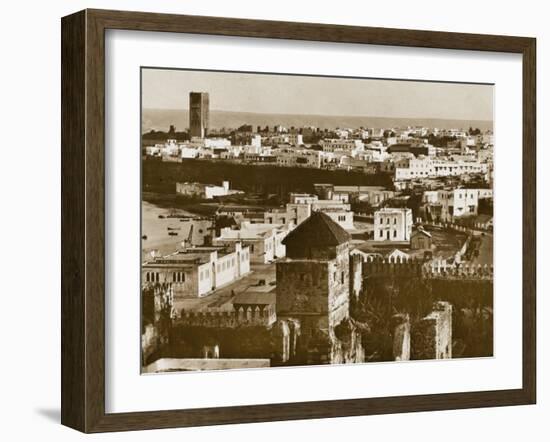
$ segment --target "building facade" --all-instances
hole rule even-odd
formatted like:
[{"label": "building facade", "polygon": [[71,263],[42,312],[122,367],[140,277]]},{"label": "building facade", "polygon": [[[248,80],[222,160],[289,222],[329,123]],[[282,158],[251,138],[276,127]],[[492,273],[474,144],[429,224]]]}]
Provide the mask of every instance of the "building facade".
[{"label": "building facade", "polygon": [[203,199],[212,199],[218,196],[225,196],[238,193],[242,193],[242,191],[236,190],[231,190],[230,187],[229,181],[223,181],[221,186],[192,182],[194,183],[176,183],[176,193],[190,197],[195,197]]},{"label": "building facade", "polygon": [[397,241],[399,242],[410,241],[413,223],[412,210],[408,208],[384,208],[374,212],[374,241]]},{"label": "building facade", "polygon": [[464,216],[472,216],[477,215],[480,195],[487,198],[491,193],[478,189],[453,189],[449,190],[425,191],[423,194],[423,200],[426,217],[432,221],[451,222],[456,218]]},{"label": "building facade", "polygon": [[214,245],[228,245],[235,244],[239,242],[248,247],[250,251],[250,262],[257,264],[265,264],[285,256],[285,247],[282,241],[288,233],[288,228],[285,224],[280,225],[257,223],[243,222],[239,229],[233,229],[228,227],[221,229],[220,236],[214,239]]},{"label": "building facade", "polygon": [[364,144],[361,140],[351,139],[322,139],[319,143],[325,153],[326,152],[345,151],[349,152],[356,149],[364,149]]},{"label": "building facade", "polygon": [[293,224],[295,227],[303,222],[315,212],[320,212],[324,213],[343,228],[350,230],[355,228],[353,223],[354,215],[350,205],[339,200],[320,200],[317,195],[303,194],[290,194],[290,202],[286,204],[286,209],[274,209],[264,213],[264,222],[271,224]]},{"label": "building facade", "polygon": [[153,286],[157,284],[169,286],[173,294],[175,304],[179,299],[204,297],[217,289],[234,281],[246,274],[250,271],[250,248],[239,243],[235,243],[232,247],[190,247],[166,256],[154,258],[142,264],[142,287]]}]

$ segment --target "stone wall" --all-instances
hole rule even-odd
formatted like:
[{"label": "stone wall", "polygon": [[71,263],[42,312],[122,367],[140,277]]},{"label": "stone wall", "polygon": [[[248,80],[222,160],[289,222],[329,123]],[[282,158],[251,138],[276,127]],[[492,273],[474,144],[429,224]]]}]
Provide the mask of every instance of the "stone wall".
[{"label": "stone wall", "polygon": [[444,258],[436,258],[427,262],[421,259],[415,258],[392,258],[386,259],[369,257],[363,263],[363,276],[368,277],[388,276],[394,277],[442,278],[463,279],[492,279],[494,270],[492,265],[476,265],[448,263]]},{"label": "stone wall", "polygon": [[194,326],[219,328],[228,327],[248,326],[252,327],[257,326],[268,326],[275,322],[276,317],[274,307],[270,306],[266,306],[262,309],[251,307],[246,310],[242,309],[238,311],[233,310],[223,311],[198,311],[196,312],[183,310],[177,313],[173,319],[173,326]]},{"label": "stone wall", "polygon": [[288,261],[278,262],[276,268],[277,292],[277,315],[291,316],[297,313],[320,314],[327,314],[329,307],[328,301],[329,275],[329,262],[325,261],[314,261],[306,260],[300,261],[294,260]]},{"label": "stone wall", "polygon": [[452,357],[452,307],[450,303],[440,301],[434,304],[434,310],[430,314],[414,324],[412,327],[411,358],[416,360],[431,359],[447,359]]},{"label": "stone wall", "polygon": [[411,355],[411,339],[410,320],[408,314],[397,314],[392,317],[391,326],[393,343],[392,354],[394,360],[398,361],[405,360],[409,360]]},{"label": "stone wall", "polygon": [[363,290],[363,284],[362,261],[362,257],[358,255],[350,255],[349,258],[350,276],[349,274],[350,284],[350,297],[357,299],[361,294]]}]

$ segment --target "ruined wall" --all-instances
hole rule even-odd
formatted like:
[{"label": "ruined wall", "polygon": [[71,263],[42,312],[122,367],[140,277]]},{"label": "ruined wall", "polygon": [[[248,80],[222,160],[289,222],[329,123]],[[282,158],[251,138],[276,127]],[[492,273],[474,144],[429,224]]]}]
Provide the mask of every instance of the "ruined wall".
[{"label": "ruined wall", "polygon": [[363,288],[362,257],[358,255],[349,255],[349,261],[350,273],[349,277],[350,281],[350,286],[349,290],[350,296],[356,299],[362,294]]},{"label": "ruined wall", "polygon": [[153,324],[148,324],[144,327],[144,331],[141,336],[142,362],[143,366],[148,360],[159,348],[159,335],[157,330]]},{"label": "ruined wall", "polygon": [[272,361],[275,365],[286,364],[295,359],[296,356],[298,340],[301,333],[301,325],[298,320],[291,318],[277,320],[272,332],[274,339],[273,359]]},{"label": "ruined wall", "polygon": [[452,305],[446,302],[435,302],[433,312],[419,321],[413,324],[412,329],[411,354],[411,358],[416,360],[429,359],[446,359],[452,357]]},{"label": "ruined wall", "polygon": [[365,353],[362,344],[362,337],[360,331],[352,320],[348,318],[339,323],[336,327],[330,329],[330,338],[331,344],[330,363],[334,364],[357,363],[365,362]]},{"label": "ruined wall", "polygon": [[177,326],[170,329],[169,343],[163,348],[162,357],[185,358],[202,358],[204,346],[219,346],[219,358],[275,358],[281,343],[280,336],[275,333],[273,327],[252,326],[248,327],[215,327],[193,326]]},{"label": "ruined wall", "polygon": [[361,333],[350,318],[344,320],[335,327],[329,327],[326,316],[303,316],[299,318],[285,318],[284,320],[299,324],[299,333],[294,333],[294,350],[284,365],[311,365],[338,364],[364,362],[365,358],[363,348],[361,344]]},{"label": "ruined wall", "polygon": [[185,358],[204,358],[204,348],[213,348],[217,346],[220,358],[269,358],[272,366],[290,365],[295,364],[301,332],[301,323],[295,318],[286,318],[277,321],[269,327],[256,325],[229,327],[224,326],[216,327],[210,327],[186,325],[177,325],[170,330],[169,343],[163,347],[161,353],[156,357]]},{"label": "ruined wall", "polygon": [[328,280],[329,286],[328,306],[329,316],[329,326],[335,326],[345,319],[349,317],[350,303],[350,270],[348,249],[347,248],[338,252],[335,260],[331,261],[329,265],[329,276]]},{"label": "ruined wall", "polygon": [[391,325],[393,342],[392,351],[393,359],[397,361],[405,360],[409,360],[411,356],[411,339],[410,320],[408,314],[397,314],[392,317]]}]

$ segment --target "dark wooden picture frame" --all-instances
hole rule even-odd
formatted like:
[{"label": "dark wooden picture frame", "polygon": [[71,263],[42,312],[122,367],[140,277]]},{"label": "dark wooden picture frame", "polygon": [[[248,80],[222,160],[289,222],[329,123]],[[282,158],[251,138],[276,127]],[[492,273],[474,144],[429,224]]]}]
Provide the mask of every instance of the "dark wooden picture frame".
[{"label": "dark wooden picture frame", "polygon": [[[63,424],[84,432],[98,432],[331,417],[530,404],[536,400],[536,40],[532,38],[286,22],[99,10],[84,10],[62,19],[62,315],[62,399],[61,420]],[[523,386],[519,389],[291,403],[109,414],[105,412],[105,165],[105,35],[106,29],[151,31],[381,45],[517,53],[522,55],[523,61],[523,334]]]}]

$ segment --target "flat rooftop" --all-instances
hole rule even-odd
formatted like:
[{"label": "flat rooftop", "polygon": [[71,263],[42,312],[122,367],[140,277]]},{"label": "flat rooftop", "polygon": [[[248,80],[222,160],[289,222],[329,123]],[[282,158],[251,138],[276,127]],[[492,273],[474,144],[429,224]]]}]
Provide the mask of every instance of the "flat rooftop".
[{"label": "flat rooftop", "polygon": [[353,186],[335,185],[334,187],[334,191],[337,192],[362,192],[383,191],[390,191],[385,188],[386,187],[380,186]]},{"label": "flat rooftop", "polygon": [[219,256],[224,256],[235,251],[230,248],[225,246],[213,246],[205,247],[201,246],[199,247],[191,247],[187,249],[179,250],[171,254],[160,257],[157,257],[152,260],[145,263],[145,265],[154,265],[158,266],[167,265],[192,265],[209,262],[210,254],[213,252],[217,252]]},{"label": "flat rooftop", "polygon": [[284,226],[280,224],[250,223],[242,223],[240,229],[236,229],[226,230],[222,231],[220,237],[216,239],[253,239],[264,238],[272,234],[274,230],[278,230]]}]

